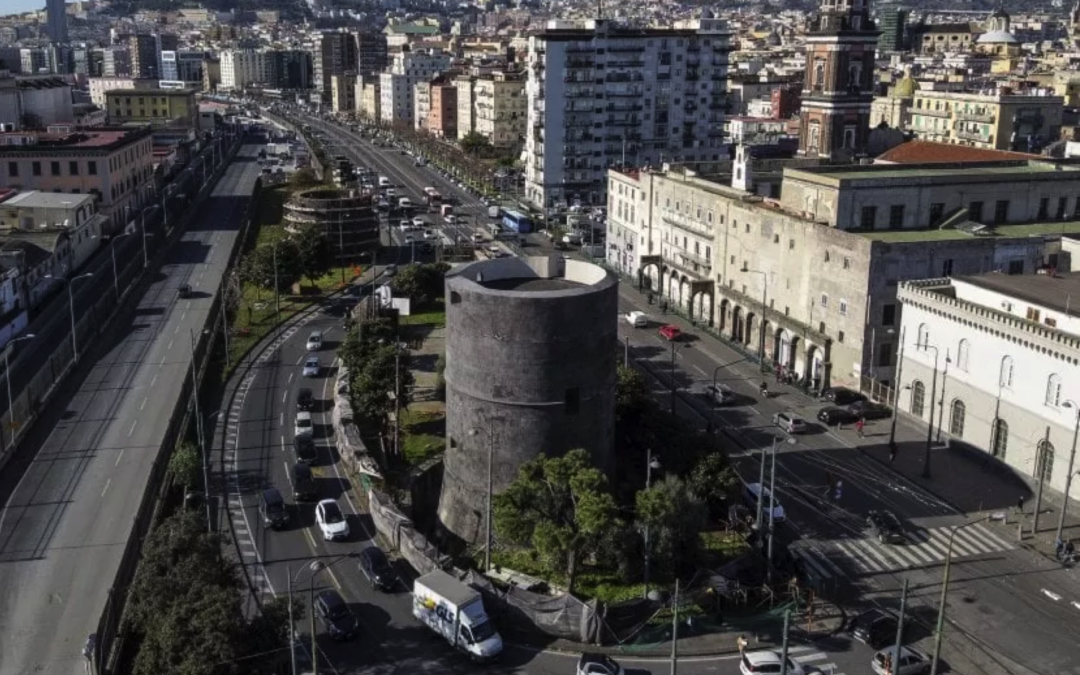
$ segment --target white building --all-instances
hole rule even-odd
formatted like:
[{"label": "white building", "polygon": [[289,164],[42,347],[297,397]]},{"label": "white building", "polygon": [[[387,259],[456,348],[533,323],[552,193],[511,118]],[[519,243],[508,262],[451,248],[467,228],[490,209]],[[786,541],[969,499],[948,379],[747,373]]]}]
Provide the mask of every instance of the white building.
[{"label": "white building", "polygon": [[[1075,450],[1077,422],[1080,418],[1080,293],[1080,273],[1058,275],[1048,268],[1046,274],[1016,275],[994,274],[905,282],[897,295],[903,305],[901,331],[904,348],[899,378],[902,387],[896,408],[934,424],[943,437],[961,439],[990,453],[1022,475],[1037,481],[1040,473],[1048,486],[1062,493],[1065,489],[1071,456]],[[1074,483],[1069,491],[1074,498],[1080,495]]]},{"label": "white building", "polygon": [[413,90],[414,111],[413,116],[414,128],[417,130],[426,130],[431,104],[431,82],[425,80],[414,85]]},{"label": "white building", "polygon": [[609,21],[549,22],[546,29],[530,37],[526,90],[528,115],[524,155],[527,200],[545,206],[574,202],[604,204],[607,168],[623,160],[638,166],[674,161],[714,161],[727,157],[723,128],[730,36],[726,23],[705,10],[701,19],[673,29],[636,28]]},{"label": "white building", "polygon": [[388,72],[382,73],[380,77],[380,114],[382,122],[391,123],[401,123],[413,126],[415,110],[414,93],[415,84],[429,81],[450,67],[450,55],[435,49],[411,50],[406,46],[400,51],[395,53]]},{"label": "white building", "polygon": [[265,53],[252,49],[222,50],[220,57],[220,70],[221,80],[218,88],[222,90],[241,90],[251,85],[268,83],[271,79],[270,70],[270,62]]}]

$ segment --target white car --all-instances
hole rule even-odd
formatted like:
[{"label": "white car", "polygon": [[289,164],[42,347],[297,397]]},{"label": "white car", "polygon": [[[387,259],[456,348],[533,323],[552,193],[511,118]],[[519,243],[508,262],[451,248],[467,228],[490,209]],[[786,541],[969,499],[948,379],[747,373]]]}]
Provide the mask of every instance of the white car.
[{"label": "white car", "polygon": [[733,389],[729,386],[722,383],[715,385],[706,385],[704,391],[704,395],[711,401],[718,405],[725,405],[734,401],[737,396]]},{"label": "white car", "polygon": [[805,432],[807,427],[805,420],[799,416],[788,412],[781,412],[773,415],[773,423],[789,434],[797,434]]},{"label": "white car", "polygon": [[318,377],[321,372],[321,364],[318,356],[309,354],[304,363],[302,373],[303,377]]},{"label": "white car", "polygon": [[297,411],[294,424],[294,436],[300,438],[313,436],[314,430],[312,417],[310,411]]},{"label": "white car", "polygon": [[406,232],[410,230],[413,226],[412,221],[404,219],[399,222],[399,228],[402,232]]},{"label": "white car", "polygon": [[423,218],[419,217],[415,217],[411,220],[414,227],[421,228],[425,227],[427,224]]},{"label": "white car", "polygon": [[639,328],[647,327],[649,323],[649,317],[644,312],[638,311],[631,311],[624,316],[626,320],[632,327]]},{"label": "white car", "polygon": [[901,645],[898,659],[895,646],[877,652],[872,659],[871,667],[877,675],[886,675],[885,663],[886,655],[892,656],[892,669],[888,672],[892,675],[915,675],[929,672],[931,668],[931,659],[926,653]]},{"label": "white car", "polygon": [[313,331],[307,339],[306,348],[309,351],[316,351],[320,350],[323,342],[323,335],[322,331]]},{"label": "white car", "polygon": [[329,541],[349,538],[349,527],[348,522],[336,501],[332,499],[326,499],[319,502],[316,506],[316,521],[325,540]]},{"label": "white car", "polygon": [[[762,651],[745,652],[740,662],[740,672],[744,675],[779,675],[782,670],[781,653],[771,650],[760,650]],[[803,666],[789,657],[786,670],[787,675],[808,675]]]},{"label": "white car", "polygon": [[578,662],[576,671],[577,675],[624,675],[624,669],[614,660],[605,654],[583,653]]}]

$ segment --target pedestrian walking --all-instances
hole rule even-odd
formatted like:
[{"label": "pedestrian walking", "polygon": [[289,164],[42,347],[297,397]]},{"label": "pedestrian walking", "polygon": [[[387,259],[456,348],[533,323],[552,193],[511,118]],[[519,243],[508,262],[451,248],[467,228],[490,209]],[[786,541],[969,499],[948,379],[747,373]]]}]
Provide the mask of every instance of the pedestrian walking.
[{"label": "pedestrian walking", "polygon": [[860,417],[855,423],[855,427],[858,437],[864,438],[864,432],[865,422],[864,418]]},{"label": "pedestrian walking", "polygon": [[842,481],[838,479],[835,485],[834,497],[834,501],[839,502],[841,498],[842,494]]},{"label": "pedestrian walking", "polygon": [[897,453],[897,445],[895,442],[891,442],[889,448],[889,462],[890,464],[894,463]]},{"label": "pedestrian walking", "polygon": [[1025,499],[1023,495],[1020,495],[1018,499],[1017,506],[1017,510],[1020,516],[1024,514],[1024,505]]},{"label": "pedestrian walking", "polygon": [[748,645],[748,643],[744,635],[739,635],[736,641],[739,652],[741,657],[745,652],[745,650]]}]

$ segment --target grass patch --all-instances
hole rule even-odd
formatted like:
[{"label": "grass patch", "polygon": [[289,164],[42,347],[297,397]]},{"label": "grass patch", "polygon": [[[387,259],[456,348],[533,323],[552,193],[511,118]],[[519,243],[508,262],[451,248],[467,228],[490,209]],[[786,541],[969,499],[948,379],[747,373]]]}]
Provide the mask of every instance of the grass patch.
[{"label": "grass patch", "polygon": [[[582,600],[596,599],[606,603],[616,603],[643,597],[644,593],[644,583],[627,583],[616,570],[609,570],[586,565],[579,569],[575,584],[574,595]],[[566,589],[566,579],[564,575],[550,573],[543,565],[534,549],[520,548],[511,549],[494,549],[492,556],[493,565],[507,568],[520,573],[546,580],[553,585]],[[652,584],[650,588],[657,588],[657,584]]]},{"label": "grass patch", "polygon": [[749,551],[749,546],[742,536],[734,532],[716,531],[700,532],[703,559],[702,564],[706,567],[717,567]]},{"label": "grass patch", "polygon": [[399,324],[405,326],[428,326],[436,328],[444,328],[446,323],[446,314],[441,302],[437,307],[430,308],[425,311],[407,316],[400,317]]},{"label": "grass patch", "polygon": [[402,456],[411,466],[417,466],[445,451],[445,437],[438,432],[443,432],[445,421],[445,413],[433,411],[414,411],[407,409],[401,413],[402,451]]}]

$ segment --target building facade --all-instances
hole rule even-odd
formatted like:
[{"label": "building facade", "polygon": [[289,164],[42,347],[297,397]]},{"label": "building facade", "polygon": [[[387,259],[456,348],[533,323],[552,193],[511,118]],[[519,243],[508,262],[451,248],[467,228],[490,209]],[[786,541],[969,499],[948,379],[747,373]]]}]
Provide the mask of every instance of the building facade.
[{"label": "building facade", "polygon": [[359,75],[371,75],[382,72],[388,65],[388,49],[386,35],[382,33],[369,31],[356,33],[358,63],[357,70]]},{"label": "building facade", "polygon": [[510,148],[521,145],[524,139],[527,120],[527,102],[524,73],[495,72],[491,74],[477,77],[474,83],[475,113],[475,130],[486,138],[493,147]]},{"label": "building facade", "polygon": [[345,75],[333,75],[331,79],[331,104],[332,110],[336,113],[356,112],[357,106],[355,97],[356,85],[356,76],[352,73]]},{"label": "building facade", "polygon": [[131,76],[137,78],[162,79],[159,64],[158,40],[156,35],[140,33],[128,37],[128,46],[130,57]]},{"label": "building facade", "polygon": [[[730,36],[726,23],[704,10],[701,19],[673,29],[648,29],[631,27],[604,20],[579,23],[553,21],[529,39],[526,134],[524,152],[526,200],[545,207],[577,202],[601,205],[605,200],[607,168],[621,161],[624,154],[633,165],[660,164],[666,161],[706,161],[728,156],[722,137]],[[459,89],[459,109],[465,104]]]},{"label": "building facade", "polygon": [[450,57],[447,53],[434,49],[412,50],[406,46],[394,54],[390,71],[380,74],[380,113],[382,121],[389,124],[398,123],[413,126],[415,109],[414,88],[417,83],[430,81],[450,67]]},{"label": "building facade", "polygon": [[[898,294],[904,308],[901,330],[905,343],[897,408],[936,427],[938,436],[959,440],[983,450],[1035,484],[1041,479],[1046,486],[1064,494],[1073,465],[1080,408],[1080,383],[1073,375],[1080,366],[1080,315],[1070,302],[1071,295],[1080,295],[1080,273],[1058,274],[1050,268],[1047,274],[1020,276],[992,275],[930,279],[903,283]],[[1080,496],[1074,480],[1070,486],[1070,497]]]},{"label": "building facade", "polygon": [[47,0],[46,6],[47,12],[47,33],[50,40],[55,43],[66,43],[69,41],[68,34],[66,4],[65,0]]},{"label": "building facade", "polygon": [[111,90],[106,92],[106,110],[110,124],[118,125],[131,123],[146,124],[156,127],[174,127],[193,128],[197,126],[198,107],[195,97],[196,89],[139,89],[137,90]]},{"label": "building facade", "polygon": [[437,80],[431,85],[431,103],[427,127],[429,132],[440,138],[453,139],[457,138],[457,120],[458,104],[457,99],[458,89],[452,82]]},{"label": "building facade", "polygon": [[457,92],[456,96],[457,106],[457,136],[459,140],[476,130],[475,105],[475,77],[467,75],[456,78],[454,82]]},{"label": "building facade", "polygon": [[315,55],[314,67],[316,84],[321,93],[323,103],[331,105],[332,95],[332,77],[336,75],[355,74],[359,63],[357,49],[356,36],[348,32],[327,32],[321,34],[318,49]]},{"label": "building facade", "polygon": [[1020,93],[1006,87],[984,92],[917,91],[909,111],[911,116],[911,130],[923,139],[989,149],[1037,152],[1060,136],[1064,106],[1064,98],[1042,90]]},{"label": "building facade", "polygon": [[253,49],[231,49],[222,51],[220,55],[220,79],[219,89],[231,91],[236,90],[241,91],[250,86],[266,84],[270,78],[269,66],[265,52]]}]

